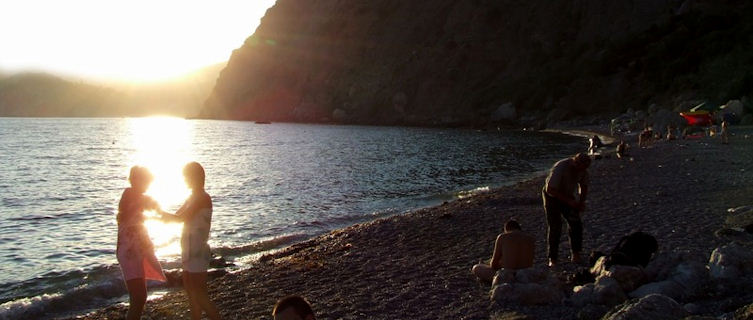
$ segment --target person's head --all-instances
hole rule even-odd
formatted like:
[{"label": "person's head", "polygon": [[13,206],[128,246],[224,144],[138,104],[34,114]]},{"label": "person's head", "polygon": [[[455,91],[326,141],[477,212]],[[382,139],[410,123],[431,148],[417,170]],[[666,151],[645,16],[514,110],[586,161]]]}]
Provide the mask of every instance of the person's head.
[{"label": "person's head", "polygon": [[148,188],[153,179],[153,175],[151,173],[146,167],[138,166],[131,167],[128,180],[132,188],[140,192],[145,192]]},{"label": "person's head", "polygon": [[511,232],[517,230],[521,230],[521,228],[520,224],[516,221],[511,219],[512,220],[507,221],[504,226],[504,231],[507,232]]},{"label": "person's head", "polygon": [[205,183],[205,173],[203,167],[199,163],[195,162],[191,162],[186,164],[183,170],[183,173],[187,186],[193,190],[203,190]]},{"label": "person's head", "polygon": [[588,168],[590,166],[591,162],[591,158],[587,155],[582,153],[578,153],[572,158],[576,168],[579,170],[584,170]]},{"label": "person's head", "polygon": [[315,315],[309,303],[303,297],[294,295],[285,297],[277,301],[272,312],[272,314],[275,320],[315,320]]}]

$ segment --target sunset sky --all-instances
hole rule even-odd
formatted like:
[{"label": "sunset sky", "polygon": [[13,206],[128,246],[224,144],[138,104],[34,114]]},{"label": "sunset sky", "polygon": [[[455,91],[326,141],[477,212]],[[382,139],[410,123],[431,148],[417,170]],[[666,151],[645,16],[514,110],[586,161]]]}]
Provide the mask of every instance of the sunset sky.
[{"label": "sunset sky", "polygon": [[20,1],[0,0],[0,72],[14,72],[26,70],[41,71],[95,80],[156,81],[175,77],[228,59],[233,49],[240,47],[245,39],[253,33],[267,8],[274,4],[275,0],[219,0],[215,1],[179,0],[148,1],[144,0],[115,1],[111,0],[26,0]]}]

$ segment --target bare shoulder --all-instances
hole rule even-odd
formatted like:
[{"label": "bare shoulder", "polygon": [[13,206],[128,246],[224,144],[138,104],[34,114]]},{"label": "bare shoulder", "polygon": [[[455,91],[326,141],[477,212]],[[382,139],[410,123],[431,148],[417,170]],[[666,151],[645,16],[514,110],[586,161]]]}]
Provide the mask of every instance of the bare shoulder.
[{"label": "bare shoulder", "polygon": [[206,192],[204,191],[199,195],[197,200],[200,205],[200,207],[204,208],[208,207],[211,208],[212,206],[212,199],[210,195]]}]

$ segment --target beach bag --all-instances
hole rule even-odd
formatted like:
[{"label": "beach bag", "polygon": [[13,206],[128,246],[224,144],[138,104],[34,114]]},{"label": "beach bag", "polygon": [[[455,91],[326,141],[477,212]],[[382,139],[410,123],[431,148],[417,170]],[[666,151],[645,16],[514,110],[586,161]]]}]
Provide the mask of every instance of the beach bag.
[{"label": "beach bag", "polygon": [[646,267],[654,253],[658,250],[658,244],[655,237],[647,233],[638,231],[623,237],[608,256],[605,265],[608,268],[613,265],[621,265]]}]

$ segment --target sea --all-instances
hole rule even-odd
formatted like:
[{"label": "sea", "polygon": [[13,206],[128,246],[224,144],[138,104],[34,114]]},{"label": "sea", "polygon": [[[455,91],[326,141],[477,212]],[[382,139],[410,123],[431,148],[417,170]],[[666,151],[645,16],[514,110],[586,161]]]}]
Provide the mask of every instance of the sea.
[{"label": "sea", "polygon": [[[156,176],[147,193],[169,212],[178,209],[189,193],[181,173],[183,165],[194,160],[205,166],[207,191],[212,196],[214,208],[210,240],[213,253],[233,265],[226,270],[233,273],[251,266],[260,255],[347,226],[431,206],[480,193],[542,174],[557,160],[587,148],[584,139],[551,133],[507,129],[487,130],[270,123],[149,117],[145,118],[0,118],[0,319],[47,319],[81,314],[108,305],[127,302],[127,294],[115,256],[117,228],[116,216],[119,197],[128,184],[128,169],[134,165],[146,166]],[[179,270],[179,241],[182,225],[149,218],[145,223],[164,269]],[[149,283],[152,297],[174,289],[159,283]]]}]

